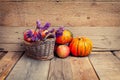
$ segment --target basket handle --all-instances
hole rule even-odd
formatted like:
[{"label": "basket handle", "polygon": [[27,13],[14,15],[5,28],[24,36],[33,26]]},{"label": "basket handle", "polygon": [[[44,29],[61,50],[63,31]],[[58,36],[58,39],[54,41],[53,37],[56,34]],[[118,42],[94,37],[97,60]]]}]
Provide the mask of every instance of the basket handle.
[{"label": "basket handle", "polygon": [[53,33],[48,33],[44,39],[45,40],[48,38],[55,38],[55,34]]}]

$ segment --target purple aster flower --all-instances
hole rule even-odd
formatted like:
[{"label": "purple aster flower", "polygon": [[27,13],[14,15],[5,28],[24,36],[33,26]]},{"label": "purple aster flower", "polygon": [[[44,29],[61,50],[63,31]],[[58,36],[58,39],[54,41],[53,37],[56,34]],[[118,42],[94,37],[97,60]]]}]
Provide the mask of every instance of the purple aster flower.
[{"label": "purple aster flower", "polygon": [[38,39],[41,40],[42,40],[42,36],[40,32],[40,30],[37,35]]},{"label": "purple aster flower", "polygon": [[35,35],[34,34],[31,38],[32,41],[35,42],[33,41],[38,41],[40,39]]},{"label": "purple aster flower", "polygon": [[57,30],[56,33],[56,37],[62,36],[63,32],[64,31]]},{"label": "purple aster flower", "polygon": [[60,30],[64,31],[64,27],[62,26],[63,27],[59,27],[59,31]]},{"label": "purple aster flower", "polygon": [[26,35],[27,35],[28,38],[32,37],[33,33],[32,34],[32,30],[28,30]]},{"label": "purple aster flower", "polygon": [[51,24],[47,22],[42,29],[43,30],[47,30],[50,26]]},{"label": "purple aster flower", "polygon": [[35,37],[33,35],[31,39],[33,42],[35,41]]},{"label": "purple aster flower", "polygon": [[48,32],[52,33],[56,30],[54,28],[48,31]]},{"label": "purple aster flower", "polygon": [[64,30],[63,27],[60,27],[56,32],[56,37],[62,36]]}]

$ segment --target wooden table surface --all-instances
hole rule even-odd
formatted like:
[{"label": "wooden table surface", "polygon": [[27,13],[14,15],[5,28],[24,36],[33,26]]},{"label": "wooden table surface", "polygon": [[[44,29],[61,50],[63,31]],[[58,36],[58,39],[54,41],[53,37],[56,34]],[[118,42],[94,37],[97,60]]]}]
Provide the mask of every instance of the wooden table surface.
[{"label": "wooden table surface", "polygon": [[66,58],[62,59],[57,57],[54,57],[52,60],[46,61],[35,60],[27,57],[25,54],[25,52],[23,44],[23,31],[29,27],[6,27],[0,26],[0,80],[47,80],[120,80],[120,27],[66,27],[66,29],[68,29],[72,31],[74,35],[74,37],[77,36],[85,36],[93,40],[93,49],[90,55],[86,57],[76,57],[70,56]]}]

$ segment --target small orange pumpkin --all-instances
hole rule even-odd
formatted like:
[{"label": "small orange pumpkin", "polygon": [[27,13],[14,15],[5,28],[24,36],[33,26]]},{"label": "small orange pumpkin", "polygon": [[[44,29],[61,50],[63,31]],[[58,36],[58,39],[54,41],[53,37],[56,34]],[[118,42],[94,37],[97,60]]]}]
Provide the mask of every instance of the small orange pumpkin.
[{"label": "small orange pumpkin", "polygon": [[72,40],[73,36],[72,32],[71,32],[68,30],[64,30],[62,35],[58,37],[56,37],[56,43],[60,44],[64,44],[68,43]]},{"label": "small orange pumpkin", "polygon": [[79,38],[73,38],[69,46],[70,48],[71,54],[74,56],[88,56],[92,50],[92,47],[93,45],[91,40],[87,38],[83,37]]}]

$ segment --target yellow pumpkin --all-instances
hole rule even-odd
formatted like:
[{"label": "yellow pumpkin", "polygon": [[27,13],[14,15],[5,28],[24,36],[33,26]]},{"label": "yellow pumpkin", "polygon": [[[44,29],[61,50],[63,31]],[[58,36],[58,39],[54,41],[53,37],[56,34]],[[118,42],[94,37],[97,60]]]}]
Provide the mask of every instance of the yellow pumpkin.
[{"label": "yellow pumpkin", "polygon": [[88,56],[92,50],[92,45],[93,47],[92,41],[88,38],[82,37],[78,37],[80,38],[73,38],[70,44],[69,45],[71,53],[73,56]]}]

